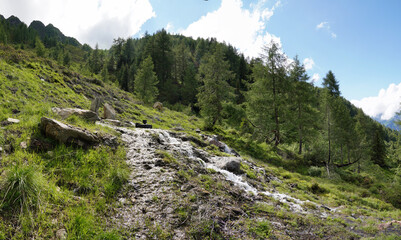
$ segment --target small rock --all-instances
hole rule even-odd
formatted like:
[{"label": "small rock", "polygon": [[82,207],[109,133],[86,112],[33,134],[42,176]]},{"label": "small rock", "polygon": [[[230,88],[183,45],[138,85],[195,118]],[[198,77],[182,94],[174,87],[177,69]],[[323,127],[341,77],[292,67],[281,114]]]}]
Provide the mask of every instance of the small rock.
[{"label": "small rock", "polygon": [[1,123],[2,126],[6,126],[12,124],[16,124],[20,122],[20,120],[11,118],[8,118],[8,119],[2,122]]},{"label": "small rock", "polygon": [[155,102],[153,106],[153,108],[154,108],[161,112],[164,110],[163,105],[161,102]]},{"label": "small rock", "polygon": [[244,173],[242,169],[241,168],[241,164],[237,161],[230,161],[228,162],[227,162],[223,168],[224,169],[235,174],[242,174]]},{"label": "small rock", "polygon": [[184,128],[180,126],[175,126],[177,127],[172,128],[172,130],[177,131],[184,131],[185,129]]},{"label": "small rock", "polygon": [[197,133],[201,133],[201,130],[199,128],[194,131]]},{"label": "small rock", "polygon": [[20,145],[21,149],[27,149],[27,143],[25,142],[21,142]]},{"label": "small rock", "polygon": [[4,148],[0,147],[0,153],[4,150],[2,149]]},{"label": "small rock", "polygon": [[67,238],[67,233],[65,229],[60,229],[58,230],[57,230],[56,234],[56,238],[62,240],[68,239]]},{"label": "small rock", "polygon": [[115,119],[116,115],[116,113],[113,107],[107,103],[105,103],[104,106],[104,118],[107,119]]}]

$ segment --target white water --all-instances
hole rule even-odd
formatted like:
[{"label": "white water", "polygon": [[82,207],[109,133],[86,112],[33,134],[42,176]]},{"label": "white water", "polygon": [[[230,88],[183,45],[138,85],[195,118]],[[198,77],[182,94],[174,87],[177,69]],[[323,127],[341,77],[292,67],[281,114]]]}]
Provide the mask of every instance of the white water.
[{"label": "white water", "polygon": [[[207,155],[209,162],[207,163],[194,155],[194,147],[188,142],[171,136],[166,130],[154,129],[142,129],[130,130],[123,128],[105,125],[103,123],[102,125],[114,128],[123,132],[122,139],[129,144],[135,141],[135,146],[143,146],[144,149],[149,148],[151,138],[148,136],[157,134],[162,143],[168,150],[172,152],[176,151],[186,156],[190,159],[199,162],[203,167],[212,169],[221,174],[229,181],[233,183],[233,184],[246,192],[256,195],[259,193],[273,198],[288,205],[292,211],[300,213],[307,213],[301,205],[307,202],[314,204],[308,200],[306,202],[283,193],[264,191],[260,191],[245,181],[243,177],[230,172],[221,168],[222,163],[232,160],[246,161],[237,157],[227,157],[211,156],[202,150],[197,149],[198,152],[202,152],[203,155]],[[140,155],[144,153],[143,152],[134,153],[134,155]],[[321,216],[324,217],[324,211]]]}]

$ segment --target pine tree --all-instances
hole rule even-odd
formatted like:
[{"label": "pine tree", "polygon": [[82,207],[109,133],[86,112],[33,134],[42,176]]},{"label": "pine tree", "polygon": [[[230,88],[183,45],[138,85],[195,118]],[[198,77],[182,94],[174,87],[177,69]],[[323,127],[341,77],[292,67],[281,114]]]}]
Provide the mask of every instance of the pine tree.
[{"label": "pine tree", "polygon": [[232,90],[228,83],[229,80],[233,77],[233,73],[229,70],[229,66],[228,62],[224,60],[224,53],[220,47],[217,47],[212,55],[209,54],[204,56],[201,62],[199,69],[198,78],[203,85],[199,88],[199,92],[197,96],[199,106],[201,110],[201,115],[205,117],[206,128],[212,128],[217,122],[221,120],[223,107],[224,102],[229,100],[232,95]]},{"label": "pine tree", "polygon": [[156,86],[158,82],[158,80],[156,75],[154,71],[154,67],[153,62],[151,57],[149,56],[141,63],[140,67],[135,76],[135,93],[143,102],[147,104],[153,102],[156,98],[158,94],[158,90]]}]

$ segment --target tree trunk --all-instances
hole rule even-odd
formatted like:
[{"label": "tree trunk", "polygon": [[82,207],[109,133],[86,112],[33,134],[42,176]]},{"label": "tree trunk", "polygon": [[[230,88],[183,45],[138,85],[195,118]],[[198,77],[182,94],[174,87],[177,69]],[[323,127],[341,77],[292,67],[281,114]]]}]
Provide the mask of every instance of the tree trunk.
[{"label": "tree trunk", "polygon": [[272,79],[273,87],[273,100],[274,110],[275,128],[275,132],[274,130],[275,138],[275,146],[276,146],[280,143],[280,139],[279,122],[278,109],[276,97],[276,82],[275,78]]},{"label": "tree trunk", "polygon": [[298,113],[299,129],[299,152],[297,153],[302,154],[302,150],[303,138],[302,128],[301,115],[301,106],[302,105],[298,104]]},{"label": "tree trunk", "polygon": [[328,176],[330,176],[329,170],[329,166],[331,161],[331,142],[330,125],[330,115],[328,107],[328,102],[326,106],[327,115],[328,131],[328,159],[326,165]]}]

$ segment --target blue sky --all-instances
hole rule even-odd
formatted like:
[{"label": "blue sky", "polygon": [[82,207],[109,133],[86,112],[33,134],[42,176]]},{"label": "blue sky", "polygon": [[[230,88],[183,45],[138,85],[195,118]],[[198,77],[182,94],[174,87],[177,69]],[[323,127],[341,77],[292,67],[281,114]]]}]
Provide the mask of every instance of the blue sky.
[{"label": "blue sky", "polygon": [[320,86],[323,78],[329,70],[333,71],[339,82],[342,95],[364,110],[367,114],[385,119],[391,118],[400,108],[401,96],[401,43],[401,30],[399,26],[401,22],[401,1],[395,0],[280,0],[122,0],[90,0],[86,1],[74,0],[0,0],[0,11],[5,17],[16,15],[28,24],[33,20],[42,20],[45,24],[52,23],[65,33],[93,46],[97,43],[104,48],[108,48],[116,37],[141,37],[145,31],[152,33],[165,27],[169,32],[195,37],[215,37],[219,40],[231,43],[247,56],[253,57],[258,55],[261,46],[272,40],[281,43],[283,50],[288,57],[292,58],[297,54],[307,67],[309,75],[315,80],[315,85]]}]

